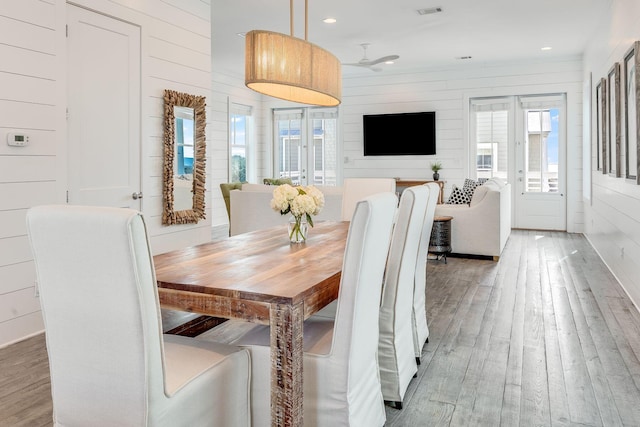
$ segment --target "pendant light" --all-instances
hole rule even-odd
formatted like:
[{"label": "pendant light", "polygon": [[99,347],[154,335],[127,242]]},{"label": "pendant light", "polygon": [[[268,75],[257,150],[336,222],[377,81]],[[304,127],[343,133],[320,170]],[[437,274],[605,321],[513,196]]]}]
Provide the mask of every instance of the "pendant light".
[{"label": "pendant light", "polygon": [[308,0],[305,0],[305,40],[293,37],[293,0],[290,0],[290,16],[291,36],[270,31],[254,30],[246,33],[245,60],[245,85],[257,92],[277,98],[305,104],[324,106],[337,106],[341,101],[341,64],[333,54],[307,41]]}]

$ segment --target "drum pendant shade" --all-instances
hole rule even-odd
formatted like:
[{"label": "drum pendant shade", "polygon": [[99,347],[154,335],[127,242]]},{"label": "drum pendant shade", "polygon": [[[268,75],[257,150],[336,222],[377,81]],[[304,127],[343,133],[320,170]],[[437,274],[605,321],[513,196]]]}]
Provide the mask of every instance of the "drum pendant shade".
[{"label": "drum pendant shade", "polygon": [[246,34],[245,63],[245,82],[246,86],[258,92],[277,98],[305,104],[324,106],[337,106],[341,101],[341,65],[337,58],[326,50],[307,41],[284,34],[268,31],[254,30]]}]

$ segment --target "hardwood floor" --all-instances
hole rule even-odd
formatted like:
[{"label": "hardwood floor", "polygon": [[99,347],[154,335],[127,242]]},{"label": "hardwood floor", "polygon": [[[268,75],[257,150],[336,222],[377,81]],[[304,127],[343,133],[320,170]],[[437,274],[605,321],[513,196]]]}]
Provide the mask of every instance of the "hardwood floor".
[{"label": "hardwood floor", "polygon": [[[562,233],[514,230],[499,262],[449,257],[447,263],[429,260],[427,280],[427,311],[429,318],[430,338],[424,349],[417,377],[410,384],[402,411],[387,406],[387,426],[640,426],[640,314],[582,235]],[[51,406],[48,367],[43,336],[38,336],[0,350],[0,426],[51,426]]]},{"label": "hardwood floor", "polygon": [[410,386],[403,411],[387,408],[387,426],[636,426],[640,425],[640,314],[582,235],[574,234],[514,230],[499,262],[449,258],[448,264],[428,262],[427,301],[430,332],[417,377]]}]

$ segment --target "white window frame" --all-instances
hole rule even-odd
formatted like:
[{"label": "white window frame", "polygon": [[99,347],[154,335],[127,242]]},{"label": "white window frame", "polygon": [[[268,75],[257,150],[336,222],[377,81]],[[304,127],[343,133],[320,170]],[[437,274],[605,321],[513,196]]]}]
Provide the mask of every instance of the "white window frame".
[{"label": "white window frame", "polygon": [[255,121],[253,115],[254,108],[252,106],[234,102],[229,99],[228,104],[228,167],[227,178],[230,182],[234,180],[232,176],[232,155],[234,147],[233,134],[233,116],[240,115],[245,117],[245,142],[244,146],[246,162],[246,174],[245,178],[247,182],[254,182],[256,178],[255,144]]},{"label": "white window frame", "polygon": [[[469,112],[468,116],[469,124],[469,177],[473,179],[477,179],[477,166],[478,144],[476,139],[477,135],[477,121],[475,115],[478,112],[484,112],[507,111],[509,124],[507,141],[514,141],[515,126],[512,125],[515,112],[515,101],[513,96],[498,96],[494,97],[469,98]],[[514,159],[515,151],[512,145],[507,142],[507,160],[509,166]],[[507,181],[513,180],[511,168],[507,167]],[[492,168],[497,167],[496,158],[492,158]]]},{"label": "white window frame", "polygon": [[[335,177],[326,176],[327,155],[323,150],[323,173],[322,178],[326,183],[322,185],[339,185],[341,170],[338,160],[341,154],[340,147],[340,136],[339,129],[340,125],[338,108],[301,107],[303,108],[278,108],[272,110],[272,118],[273,138],[272,142],[273,158],[273,177],[280,177],[280,161],[279,157],[283,155],[280,151],[280,139],[278,122],[282,120],[300,120],[299,150],[302,154],[299,160],[300,165],[298,174],[292,177],[295,183],[310,184],[315,183],[315,176],[309,176],[310,171],[315,171],[314,156],[310,153],[315,153],[315,143],[313,121],[317,119],[335,119],[336,128],[335,135]],[[326,149],[326,143],[323,143],[323,149]]]}]

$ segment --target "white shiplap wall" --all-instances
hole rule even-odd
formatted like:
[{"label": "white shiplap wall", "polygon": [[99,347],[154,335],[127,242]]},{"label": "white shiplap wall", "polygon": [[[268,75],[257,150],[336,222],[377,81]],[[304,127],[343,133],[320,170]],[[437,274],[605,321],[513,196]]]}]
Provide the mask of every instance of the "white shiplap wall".
[{"label": "white shiplap wall", "polygon": [[[24,224],[25,212],[29,207],[47,203],[63,203],[66,186],[65,110],[66,106],[66,43],[64,33],[67,6],[65,0],[0,1],[0,93],[0,240],[0,346],[40,331],[43,327],[38,301],[34,291],[35,275]],[[133,2],[126,0],[75,0],[75,4],[137,25],[141,27],[142,190],[144,194],[143,211],[147,217],[153,251],[157,253],[206,241],[210,238],[212,210],[211,184],[207,185],[207,219],[195,225],[161,226],[162,170],[162,93],[165,88],[206,96],[207,104],[211,106],[211,8],[209,0],[149,0]],[[23,148],[8,147],[5,142],[6,134],[12,130],[29,132],[30,146]],[[207,109],[207,143],[211,145],[211,108]],[[207,154],[207,180],[211,179],[211,163],[215,163],[209,150]]]},{"label": "white shiplap wall", "polygon": [[[640,307],[640,187],[631,181],[606,175],[596,170],[595,133],[595,100],[592,99],[592,133],[591,162],[586,162],[586,167],[591,169],[591,200],[585,203],[585,227],[587,237],[637,306]],[[615,62],[623,62],[623,57],[634,41],[640,40],[640,3],[636,0],[611,0],[610,15],[602,20],[603,24],[596,32],[585,54],[584,67],[584,80],[592,79],[592,92],[595,98],[595,87],[601,78],[605,77]],[[585,143],[590,143],[589,139],[585,137]],[[624,161],[622,174],[624,177]]]},{"label": "white shiplap wall", "polygon": [[[341,142],[343,161],[342,177],[393,177],[427,179],[431,176],[430,162],[437,157],[445,165],[440,177],[447,181],[446,193],[454,183],[460,186],[469,175],[468,140],[468,99],[474,97],[558,93],[567,93],[567,229],[571,232],[583,232],[582,179],[582,58],[575,57],[564,60],[462,66],[450,69],[428,69],[404,74],[382,73],[360,74],[356,76],[343,76],[343,95],[340,111]],[[363,156],[362,143],[362,114],[369,114],[412,111],[437,111],[438,156],[411,156],[372,158]],[[259,163],[258,180],[271,175],[272,166],[269,146],[272,140],[270,108],[296,107],[295,104],[264,97],[262,104],[262,119],[258,129]],[[214,97],[219,95],[221,100],[232,94],[255,106],[262,99],[244,87],[242,76],[231,73],[221,74],[213,65]],[[220,215],[214,215],[213,224],[227,224],[224,209]],[[226,167],[227,158],[220,157],[221,166]],[[221,104],[219,113],[221,121],[225,113]],[[220,150],[227,150],[220,138]],[[218,144],[217,132],[213,143]]]},{"label": "white shiplap wall", "polygon": [[[25,0],[0,2],[0,79],[0,189],[0,345],[34,333],[43,327],[38,300],[35,296],[35,272],[30,249],[26,235],[25,212],[31,206],[59,201],[57,159],[57,154],[62,136],[58,124],[64,103],[58,96],[60,91],[59,73],[60,56],[57,48],[63,40],[60,24],[56,19],[64,2],[52,0],[48,1]],[[6,143],[6,134],[12,131],[28,133],[30,144],[24,148],[9,147]]]},{"label": "white shiplap wall", "polygon": [[[440,173],[441,179],[447,180],[445,192],[449,192],[453,184],[461,186],[469,174],[468,99],[473,97],[558,93],[567,93],[567,148],[568,152],[567,177],[568,182],[567,201],[567,229],[572,232],[581,232],[583,228],[582,183],[582,59],[577,57],[563,60],[534,62],[528,63],[466,64],[455,68],[426,70],[400,74],[382,73],[373,73],[344,78],[341,110],[343,145],[344,177],[371,177],[375,176],[426,179],[431,179],[430,162],[437,158],[443,163],[443,169]],[[368,114],[410,112],[413,111],[436,111],[437,156],[409,156],[372,158],[363,156],[362,141],[362,115]]]}]

